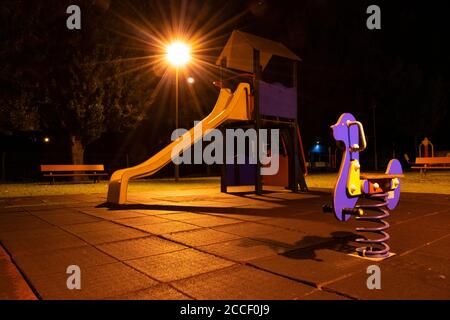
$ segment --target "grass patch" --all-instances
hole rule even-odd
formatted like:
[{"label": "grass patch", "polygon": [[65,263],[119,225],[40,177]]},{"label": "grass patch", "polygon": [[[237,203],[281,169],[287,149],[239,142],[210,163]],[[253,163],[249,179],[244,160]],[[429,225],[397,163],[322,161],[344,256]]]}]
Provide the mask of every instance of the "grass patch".
[{"label": "grass patch", "polygon": [[[106,194],[108,187],[108,181],[101,181],[98,183],[59,183],[52,185],[48,183],[44,183],[0,184],[0,198],[13,197],[56,195],[79,194],[94,194],[99,193]],[[154,179],[131,181],[129,187],[129,192],[154,192],[176,190],[215,188],[218,190],[220,186],[220,177],[208,177],[206,178],[183,178],[177,183],[172,179]],[[420,177],[419,172],[408,172],[402,180],[402,192],[427,193],[450,194],[450,172],[434,171],[429,173],[424,177]],[[337,175],[336,173],[325,173],[323,174],[312,174],[306,177],[307,185],[312,188],[332,189],[334,185]]]},{"label": "grass patch", "polygon": [[[108,181],[101,181],[98,183],[87,182],[81,183],[58,183],[54,184],[44,183],[0,184],[0,197],[16,197],[33,196],[56,195],[79,194],[92,194],[101,193],[106,194],[108,189]],[[176,182],[172,179],[153,179],[130,181],[128,190],[131,192],[147,192],[158,191],[195,189],[213,187],[218,187],[220,184],[220,178],[216,177],[210,177],[206,178],[183,178]]]}]

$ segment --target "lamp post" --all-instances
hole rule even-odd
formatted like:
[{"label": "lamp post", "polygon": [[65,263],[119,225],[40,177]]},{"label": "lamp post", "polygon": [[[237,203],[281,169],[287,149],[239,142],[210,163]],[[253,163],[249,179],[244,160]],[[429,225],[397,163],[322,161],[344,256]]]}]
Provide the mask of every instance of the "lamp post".
[{"label": "lamp post", "polygon": [[378,161],[377,148],[376,129],[376,110],[376,105],[374,102],[373,107],[373,127],[374,145],[374,163],[375,171],[379,170],[378,169]]},{"label": "lamp post", "polygon": [[[175,113],[175,128],[178,129],[179,127],[179,68],[180,67],[176,66],[176,85],[175,83],[176,90]],[[177,183],[179,180],[179,165],[177,164],[175,164],[174,170],[174,178]]]},{"label": "lamp post", "polygon": [[[179,68],[183,66],[188,63],[191,58],[190,53],[190,47],[185,43],[180,41],[176,41],[167,46],[166,51],[166,55],[167,59],[175,68],[176,75],[175,84],[175,91],[176,89],[175,98],[175,124],[177,130],[179,127]],[[179,181],[179,165],[175,165],[175,171],[174,173],[175,181]]]}]

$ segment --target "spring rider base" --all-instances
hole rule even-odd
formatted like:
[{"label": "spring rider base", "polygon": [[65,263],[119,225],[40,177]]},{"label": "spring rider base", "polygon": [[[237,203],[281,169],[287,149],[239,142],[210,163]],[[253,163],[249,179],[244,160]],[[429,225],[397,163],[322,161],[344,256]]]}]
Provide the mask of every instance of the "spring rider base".
[{"label": "spring rider base", "polygon": [[[323,212],[334,212],[336,218],[341,221],[348,221],[353,215],[358,220],[371,226],[363,226],[355,229],[358,233],[363,233],[362,238],[357,238],[356,242],[364,246],[357,248],[355,254],[359,257],[374,260],[382,260],[393,255],[387,242],[389,238],[387,231],[389,224],[385,220],[397,205],[400,197],[400,178],[403,177],[401,163],[396,159],[392,159],[389,163],[385,173],[370,173],[364,174],[360,172],[359,152],[363,151],[367,145],[362,124],[349,113],[343,113],[335,125],[331,126],[333,136],[343,153],[339,174],[333,192],[333,204],[323,206]],[[367,234],[376,234],[380,236],[377,240],[369,238]],[[362,202],[357,204],[358,200]]]}]

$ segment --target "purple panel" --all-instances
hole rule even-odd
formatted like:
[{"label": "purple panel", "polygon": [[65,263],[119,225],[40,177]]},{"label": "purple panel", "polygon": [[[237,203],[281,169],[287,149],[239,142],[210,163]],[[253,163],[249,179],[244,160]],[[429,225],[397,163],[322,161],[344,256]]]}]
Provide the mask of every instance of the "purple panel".
[{"label": "purple panel", "polygon": [[295,88],[288,88],[280,84],[271,84],[261,81],[260,82],[260,114],[267,116],[273,116],[291,119],[297,119],[297,93]]},{"label": "purple panel", "polygon": [[357,126],[352,126],[348,127],[346,123],[348,120],[355,121],[355,119],[353,115],[349,113],[343,113],[336,124],[332,126],[334,140],[342,142],[345,147],[337,181],[334,189],[333,198],[333,205],[336,218],[341,221],[346,221],[352,216],[347,214],[343,214],[342,210],[345,208],[354,208],[359,197],[349,197],[346,188],[348,178],[348,174],[350,166],[350,161],[355,159],[359,161],[359,152],[350,152],[349,146],[356,143],[359,143],[359,131]]},{"label": "purple panel", "polygon": [[250,185],[255,184],[255,179],[256,165],[252,164],[246,164],[242,165],[239,165],[240,181],[239,181],[241,185]]},{"label": "purple panel", "polygon": [[[242,164],[238,165],[234,164],[227,164],[227,186],[253,185],[255,183],[255,179],[256,165],[252,164]],[[236,179],[236,174],[235,169],[239,171],[237,175],[238,179]]]},{"label": "purple panel", "polygon": [[[401,186],[401,179],[399,179],[400,182],[398,186],[393,192],[393,196],[389,196],[387,200],[387,207],[391,210],[395,208],[398,204],[400,198]],[[392,159],[389,163],[387,168],[386,170],[386,174],[401,174],[403,173],[402,169],[401,164],[398,159]]]},{"label": "purple panel", "polygon": [[233,186],[237,185],[237,183],[235,173],[235,165],[233,164],[226,164],[227,186]]}]

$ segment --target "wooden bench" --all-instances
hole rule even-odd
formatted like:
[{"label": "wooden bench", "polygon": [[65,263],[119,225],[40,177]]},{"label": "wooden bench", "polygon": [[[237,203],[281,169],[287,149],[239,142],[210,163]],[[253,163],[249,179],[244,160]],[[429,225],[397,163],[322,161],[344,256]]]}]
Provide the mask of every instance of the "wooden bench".
[{"label": "wooden bench", "polygon": [[411,169],[419,169],[421,174],[426,172],[427,170],[436,169],[445,169],[450,170],[450,157],[417,157],[415,163],[412,164]]},{"label": "wooden bench", "polygon": [[55,181],[55,177],[83,177],[94,176],[94,183],[98,182],[100,176],[107,176],[108,174],[104,172],[104,164],[95,164],[93,165],[41,165],[40,168],[41,173],[46,177],[52,177],[52,183],[56,182]]}]

